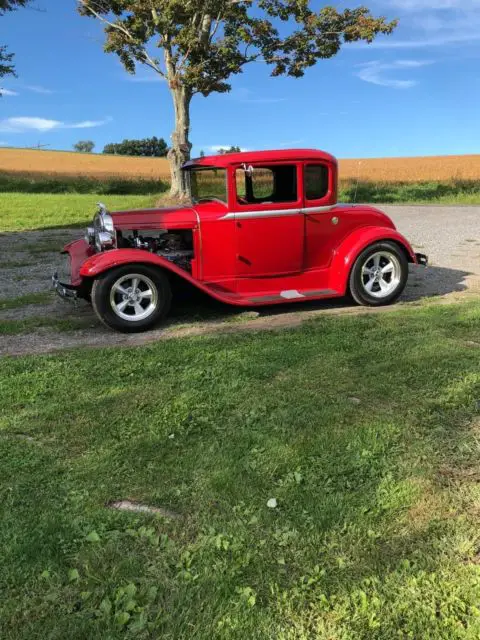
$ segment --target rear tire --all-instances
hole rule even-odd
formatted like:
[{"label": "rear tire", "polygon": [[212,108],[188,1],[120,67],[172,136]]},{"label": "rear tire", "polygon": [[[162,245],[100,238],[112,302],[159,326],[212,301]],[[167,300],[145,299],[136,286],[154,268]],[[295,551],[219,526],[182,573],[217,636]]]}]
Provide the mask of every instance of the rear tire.
[{"label": "rear tire", "polygon": [[148,331],[169,313],[171,302],[171,290],[168,278],[164,272],[156,268],[140,264],[133,264],[119,267],[108,271],[100,275],[93,283],[91,295],[93,308],[101,321],[110,328],[120,332],[129,333]]},{"label": "rear tire", "polygon": [[408,278],[408,260],[400,247],[393,243],[385,241],[373,244],[368,247],[360,254],[355,262],[350,275],[349,284],[349,289],[353,298],[358,304],[366,306],[381,306],[391,304],[397,300],[405,288]]}]

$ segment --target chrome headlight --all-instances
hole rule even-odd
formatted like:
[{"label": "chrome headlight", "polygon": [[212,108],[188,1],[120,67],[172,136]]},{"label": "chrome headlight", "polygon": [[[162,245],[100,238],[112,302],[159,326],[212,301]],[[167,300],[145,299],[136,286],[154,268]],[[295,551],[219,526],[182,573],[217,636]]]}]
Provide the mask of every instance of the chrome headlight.
[{"label": "chrome headlight", "polygon": [[88,244],[93,246],[95,243],[95,231],[94,227],[90,226],[86,228],[85,236],[85,240]]},{"label": "chrome headlight", "polygon": [[96,250],[100,252],[106,250],[111,249],[116,247],[116,234],[113,221],[104,204],[98,203],[99,210],[95,215],[93,221],[93,227],[88,227],[86,238],[89,243],[90,244],[95,246]]}]

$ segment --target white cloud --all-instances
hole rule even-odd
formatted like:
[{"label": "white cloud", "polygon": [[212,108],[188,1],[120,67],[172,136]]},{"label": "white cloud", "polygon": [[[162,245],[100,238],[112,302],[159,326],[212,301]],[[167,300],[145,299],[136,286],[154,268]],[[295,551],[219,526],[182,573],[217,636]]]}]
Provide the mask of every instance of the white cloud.
[{"label": "white cloud", "polygon": [[0,88],[0,95],[5,96],[17,96],[19,95],[18,92],[17,92],[3,88]]},{"label": "white cloud", "polygon": [[107,119],[97,121],[91,120],[87,120],[76,123],[68,124],[63,123],[62,128],[80,129],[87,128],[92,128],[104,125],[111,121],[111,118],[105,118]]},{"label": "white cloud", "polygon": [[366,44],[362,45],[353,43],[349,46],[360,48],[369,47],[369,49],[399,49],[422,48],[444,46],[449,44],[466,43],[480,40],[480,32],[474,33],[462,33],[458,32],[419,39],[405,40],[396,40],[393,38],[390,40],[382,40],[376,41],[369,45]]},{"label": "white cloud", "polygon": [[383,63],[379,61],[373,61],[360,65],[361,69],[355,74],[362,80],[369,83],[381,86],[399,89],[407,89],[417,85],[418,81],[410,79],[405,80],[389,77],[387,72],[418,68],[432,64],[432,61],[404,60],[399,60],[389,63]]},{"label": "white cloud", "polygon": [[397,31],[392,36],[376,39],[370,46],[363,43],[354,43],[350,46],[355,48],[368,46],[377,49],[399,49],[437,47],[450,45],[474,43],[480,41],[480,0],[389,0],[392,13],[400,18],[401,29],[408,28],[411,34],[411,39],[397,38]]},{"label": "white cloud", "polygon": [[41,94],[51,94],[56,93],[52,90],[39,85],[24,85],[24,88],[30,91]]},{"label": "white cloud", "polygon": [[24,133],[32,131],[47,132],[58,129],[79,129],[96,127],[104,125],[112,119],[110,118],[97,121],[87,120],[75,123],[68,123],[56,120],[34,117],[11,117],[0,121],[0,132],[15,133]]}]

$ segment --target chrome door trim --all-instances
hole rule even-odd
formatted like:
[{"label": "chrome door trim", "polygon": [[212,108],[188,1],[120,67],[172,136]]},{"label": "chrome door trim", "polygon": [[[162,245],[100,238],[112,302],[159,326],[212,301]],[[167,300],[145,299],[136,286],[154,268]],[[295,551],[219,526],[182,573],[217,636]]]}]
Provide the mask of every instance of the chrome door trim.
[{"label": "chrome door trim", "polygon": [[308,215],[308,214],[328,212],[334,209],[338,205],[330,205],[317,207],[301,208],[290,209],[270,210],[239,211],[235,212],[230,212],[220,218],[220,220],[229,220],[234,219],[236,220],[258,218],[277,217],[291,216],[299,214],[303,214]]}]

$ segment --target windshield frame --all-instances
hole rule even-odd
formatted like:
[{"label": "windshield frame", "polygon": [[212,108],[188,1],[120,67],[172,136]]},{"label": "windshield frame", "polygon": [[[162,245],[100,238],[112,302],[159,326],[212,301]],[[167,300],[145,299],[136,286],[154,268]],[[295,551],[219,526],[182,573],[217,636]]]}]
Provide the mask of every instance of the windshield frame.
[{"label": "windshield frame", "polygon": [[[228,171],[226,167],[220,167],[213,165],[204,166],[202,165],[196,165],[183,169],[188,176],[188,186],[191,200],[195,205],[201,202],[216,201],[228,206],[229,197],[228,182]],[[192,176],[193,172],[206,172],[209,171],[224,172],[225,200],[209,194],[209,197],[204,197],[196,198],[193,193],[192,186]]]}]

